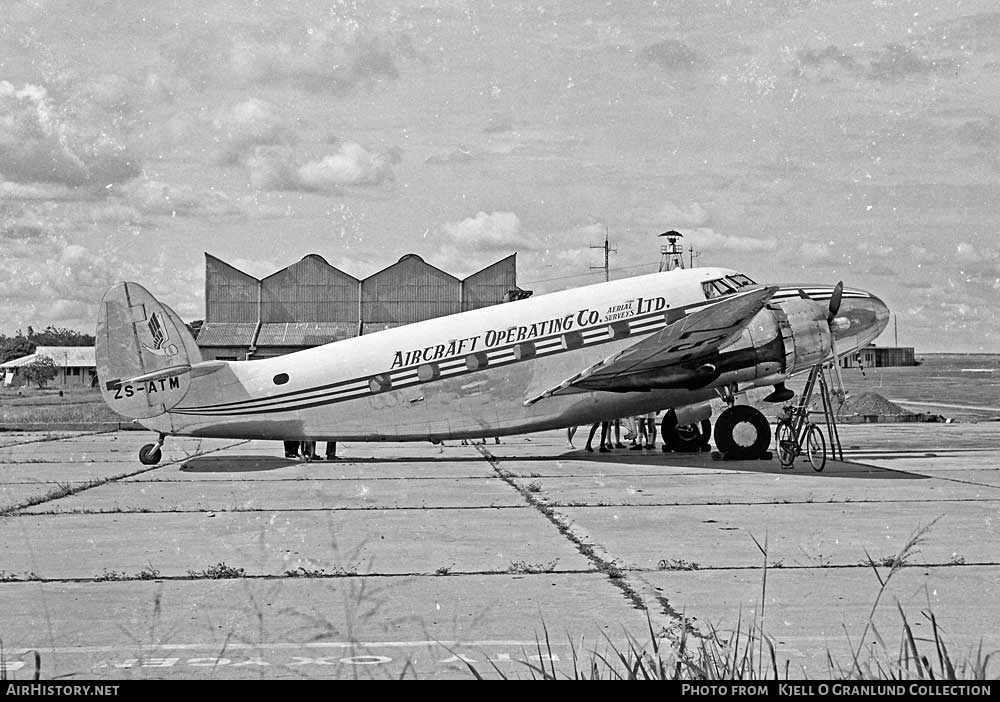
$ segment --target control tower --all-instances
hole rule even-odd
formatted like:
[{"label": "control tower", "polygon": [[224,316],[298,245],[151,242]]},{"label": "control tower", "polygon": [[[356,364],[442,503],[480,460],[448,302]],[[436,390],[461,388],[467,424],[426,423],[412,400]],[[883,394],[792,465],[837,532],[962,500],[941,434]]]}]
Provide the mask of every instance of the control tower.
[{"label": "control tower", "polygon": [[685,268],[683,257],[683,244],[677,242],[684,237],[681,233],[675,230],[670,230],[657,236],[666,238],[666,243],[661,244],[661,257],[659,267],[660,272],[668,271]]}]

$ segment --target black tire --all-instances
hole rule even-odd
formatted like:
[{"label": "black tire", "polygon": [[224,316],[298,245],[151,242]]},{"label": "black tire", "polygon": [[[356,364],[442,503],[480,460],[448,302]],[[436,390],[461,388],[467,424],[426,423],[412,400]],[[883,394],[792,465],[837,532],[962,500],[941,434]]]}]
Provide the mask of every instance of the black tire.
[{"label": "black tire", "polygon": [[793,430],[789,421],[785,419],[780,419],[775,427],[775,447],[779,460],[780,465],[784,468],[791,468],[796,457],[796,453]]},{"label": "black tire", "polygon": [[139,459],[142,464],[147,465],[157,465],[161,458],[161,452],[159,447],[154,444],[147,444],[142,447],[139,452]]},{"label": "black tire", "polygon": [[826,460],[826,445],[824,436],[821,429],[816,425],[810,425],[805,438],[806,455],[811,465],[815,471],[819,472],[824,469]]},{"label": "black tire", "polygon": [[762,458],[768,450],[771,439],[771,430],[770,425],[763,413],[748,405],[735,405],[722,412],[715,424],[715,436],[716,446],[728,459],[745,460],[756,460]]},{"label": "black tire", "polygon": [[672,409],[666,413],[661,421],[661,435],[665,451],[670,450],[678,452],[697,452],[702,450],[709,442],[711,435],[711,422],[707,419],[686,425],[678,426],[676,414]]}]

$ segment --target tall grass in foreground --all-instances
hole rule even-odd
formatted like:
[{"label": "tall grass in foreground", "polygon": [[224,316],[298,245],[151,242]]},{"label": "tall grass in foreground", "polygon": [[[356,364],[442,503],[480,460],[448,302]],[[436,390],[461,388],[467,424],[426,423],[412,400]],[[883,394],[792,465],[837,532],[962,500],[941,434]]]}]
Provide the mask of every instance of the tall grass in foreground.
[{"label": "tall grass in foreground", "polygon": [[[706,635],[697,635],[684,628],[677,643],[669,648],[662,645],[647,614],[649,642],[646,646],[626,632],[626,645],[616,645],[605,634],[606,650],[589,652],[582,660],[572,642],[572,672],[556,672],[548,630],[543,622],[544,641],[536,640],[538,664],[525,659],[521,662],[531,679],[624,680],[742,680],[789,679],[789,661],[779,664],[773,640],[766,632],[764,625],[768,565],[766,537],[763,545],[751,536],[764,557],[759,620],[756,614],[744,625],[741,611],[734,634],[728,637],[712,626]],[[874,621],[875,613],[891,579],[915,552],[936,520],[915,532],[892,561],[888,574],[883,577],[871,556],[865,553],[880,585],[857,646],[851,645],[851,657],[846,663],[837,662],[827,650],[827,678],[838,680],[987,680],[993,653],[983,653],[982,642],[967,658],[956,660],[949,651],[933,611],[922,611],[932,628],[932,639],[920,641],[925,650],[921,649],[902,607],[896,602],[904,630],[898,646],[893,648],[886,644]],[[862,648],[870,632],[877,643],[862,654]],[[465,663],[474,678],[483,679],[483,674],[471,664]],[[511,677],[491,662],[495,674],[504,679]]]}]

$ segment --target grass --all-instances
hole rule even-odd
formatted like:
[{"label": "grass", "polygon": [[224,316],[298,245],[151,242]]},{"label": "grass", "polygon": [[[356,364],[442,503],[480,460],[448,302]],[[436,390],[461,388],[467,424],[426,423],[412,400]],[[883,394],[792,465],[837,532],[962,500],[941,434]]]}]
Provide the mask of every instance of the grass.
[{"label": "grass", "polygon": [[202,571],[187,570],[187,574],[192,578],[201,579],[233,579],[242,578],[246,576],[244,568],[235,568],[227,565],[223,562],[221,562]]},{"label": "grass", "polygon": [[509,574],[532,574],[549,573],[554,572],[559,560],[558,558],[544,564],[530,564],[523,561],[512,561],[505,572]]},{"label": "grass", "polygon": [[698,563],[690,562],[680,559],[661,559],[658,563],[658,570],[697,570],[701,567]]},{"label": "grass", "polygon": [[[728,635],[711,625],[705,635],[692,634],[685,626],[669,651],[654,630],[647,610],[648,644],[644,645],[626,631],[625,644],[616,644],[605,634],[605,648],[582,656],[571,640],[572,669],[559,673],[552,662],[555,658],[545,621],[541,621],[543,636],[536,639],[537,663],[525,656],[521,663],[529,678],[551,680],[562,678],[582,680],[789,680],[789,662],[780,665],[773,638],[767,634],[765,622],[769,563],[766,537],[762,544],[751,535],[763,558],[762,578],[759,608],[747,622],[739,612],[735,630]],[[982,644],[963,658],[956,658],[950,650],[935,615],[929,610],[920,613],[931,626],[931,637],[917,637],[901,605],[896,605],[902,628],[899,645],[890,647],[875,624],[875,614],[893,576],[910,561],[936,520],[914,532],[898,554],[875,561],[870,555],[862,564],[871,566],[879,586],[863,631],[846,662],[837,662],[827,650],[828,679],[890,681],[915,680],[988,680],[993,673],[991,666],[995,653],[983,653]],[[663,560],[668,569],[689,569],[690,562]],[[485,673],[466,661],[466,666],[473,677],[483,679]],[[511,676],[491,662],[494,672],[505,680]],[[873,636],[878,644],[862,652],[869,635]],[[889,568],[888,573],[879,572],[880,568]]]},{"label": "grass", "polygon": [[61,398],[57,389],[42,390],[21,388],[17,390],[6,389],[0,395],[0,424],[9,425],[25,424],[34,427],[41,425],[55,427],[66,424],[87,424],[132,423],[127,419],[119,415],[109,408],[97,389],[65,389]]}]

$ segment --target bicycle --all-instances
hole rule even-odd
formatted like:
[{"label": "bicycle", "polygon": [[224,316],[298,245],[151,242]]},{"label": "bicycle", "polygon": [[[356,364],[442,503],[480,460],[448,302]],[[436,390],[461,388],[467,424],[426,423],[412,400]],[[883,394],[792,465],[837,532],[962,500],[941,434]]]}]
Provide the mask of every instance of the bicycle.
[{"label": "bicycle", "polygon": [[785,469],[791,468],[796,458],[804,453],[813,469],[818,472],[824,469],[826,461],[826,441],[820,426],[810,420],[808,408],[789,406],[783,407],[784,415],[776,423],[775,432],[777,452],[780,464]]}]

